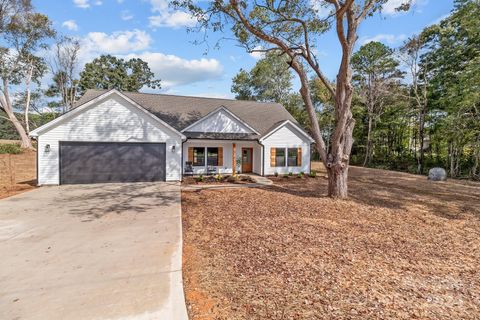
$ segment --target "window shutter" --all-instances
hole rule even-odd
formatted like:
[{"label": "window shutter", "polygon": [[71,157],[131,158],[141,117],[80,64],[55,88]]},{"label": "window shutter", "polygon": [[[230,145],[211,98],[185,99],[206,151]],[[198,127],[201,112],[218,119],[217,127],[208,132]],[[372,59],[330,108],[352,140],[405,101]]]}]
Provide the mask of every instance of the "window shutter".
[{"label": "window shutter", "polygon": [[218,147],[218,166],[223,166],[223,147]]},{"label": "window shutter", "polygon": [[193,163],[193,147],[189,147],[188,150],[188,161]]},{"label": "window shutter", "polygon": [[276,148],[271,148],[270,166],[272,167],[275,167],[276,165]]},{"label": "window shutter", "polygon": [[302,164],[302,149],[301,147],[297,149],[297,166],[301,166]]}]

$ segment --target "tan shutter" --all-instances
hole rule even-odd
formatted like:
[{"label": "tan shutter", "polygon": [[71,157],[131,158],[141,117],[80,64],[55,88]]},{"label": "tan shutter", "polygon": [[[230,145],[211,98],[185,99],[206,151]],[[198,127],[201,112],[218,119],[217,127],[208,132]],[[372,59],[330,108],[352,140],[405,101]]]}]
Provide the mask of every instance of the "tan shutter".
[{"label": "tan shutter", "polygon": [[236,145],[234,142],[232,145],[232,171],[235,176],[236,173]]},{"label": "tan shutter", "polygon": [[271,148],[270,165],[271,167],[275,167],[276,165],[276,148]]},{"label": "tan shutter", "polygon": [[297,151],[297,166],[301,166],[302,164],[302,148],[298,148]]},{"label": "tan shutter", "polygon": [[188,150],[188,161],[193,163],[193,147],[189,147]]},{"label": "tan shutter", "polygon": [[223,166],[223,147],[218,147],[218,166]]}]

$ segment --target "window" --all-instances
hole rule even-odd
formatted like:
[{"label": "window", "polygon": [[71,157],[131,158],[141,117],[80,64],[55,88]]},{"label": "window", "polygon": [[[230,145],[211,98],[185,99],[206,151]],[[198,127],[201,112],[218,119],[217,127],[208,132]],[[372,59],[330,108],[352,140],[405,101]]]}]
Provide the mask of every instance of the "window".
[{"label": "window", "polygon": [[194,147],[193,150],[193,166],[205,166],[205,148],[203,147]]},{"label": "window", "polygon": [[288,166],[291,167],[297,166],[298,160],[297,162],[298,156],[298,149],[296,148],[288,148]]},{"label": "window", "polygon": [[207,165],[210,166],[218,166],[219,152],[219,148],[209,148],[211,147],[207,148]]},{"label": "window", "polygon": [[275,166],[278,167],[283,167],[286,165],[285,156],[285,149],[283,148],[275,148]]}]

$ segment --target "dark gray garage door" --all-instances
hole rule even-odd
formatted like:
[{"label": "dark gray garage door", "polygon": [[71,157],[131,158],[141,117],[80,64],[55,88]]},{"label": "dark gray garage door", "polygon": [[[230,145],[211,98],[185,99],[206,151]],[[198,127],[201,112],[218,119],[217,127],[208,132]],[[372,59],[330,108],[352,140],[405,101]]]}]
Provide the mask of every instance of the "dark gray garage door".
[{"label": "dark gray garage door", "polygon": [[165,143],[116,143],[94,142],[60,142],[60,183],[64,184],[120,182],[161,181],[165,181],[166,164],[165,151]]}]

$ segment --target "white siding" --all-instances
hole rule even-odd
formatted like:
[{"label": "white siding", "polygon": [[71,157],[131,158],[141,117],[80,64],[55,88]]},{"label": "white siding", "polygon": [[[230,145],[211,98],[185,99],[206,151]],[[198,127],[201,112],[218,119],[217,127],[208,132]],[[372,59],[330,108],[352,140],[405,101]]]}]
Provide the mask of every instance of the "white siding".
[{"label": "white siding", "polygon": [[[297,173],[303,172],[308,174],[310,171],[310,143],[308,139],[293,126],[288,123],[269,136],[263,141],[264,149],[264,159],[265,168],[264,175],[272,175],[276,172],[280,174],[286,174],[290,172]],[[270,160],[271,148],[302,148],[302,163],[301,167],[270,167]]]},{"label": "white siding", "polygon": [[227,112],[222,109],[218,111],[211,114],[187,130],[185,131],[194,132],[207,132],[230,133],[252,133],[252,130],[251,130]]},{"label": "white siding", "polygon": [[[119,96],[111,95],[101,101],[97,102],[73,117],[66,119],[44,133],[39,133],[38,156],[38,181],[39,185],[48,184],[59,184],[59,141],[133,142],[166,142],[166,181],[181,180],[181,138],[179,134],[158,122]],[[45,148],[46,144],[50,144],[50,152],[46,153]],[[172,146],[176,147],[172,153]]]},{"label": "white siding", "polygon": [[242,157],[242,147],[249,148],[253,148],[252,162],[252,172],[260,175],[261,173],[261,147],[258,143],[254,142],[243,142],[241,141],[236,143],[236,158],[238,159]]},{"label": "white siding", "polygon": [[[241,148],[244,147],[253,148],[253,159],[252,170],[254,173],[261,174],[261,146],[256,142],[234,141],[226,141],[218,140],[220,141],[194,140],[189,140],[183,144],[184,164],[188,161],[188,147],[223,147],[223,166],[217,167],[217,172],[223,174],[230,174],[233,172],[232,163],[233,143],[236,143],[236,157],[237,159],[241,157]],[[194,174],[206,174],[207,172],[206,167],[193,167]]]}]

